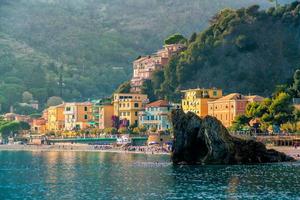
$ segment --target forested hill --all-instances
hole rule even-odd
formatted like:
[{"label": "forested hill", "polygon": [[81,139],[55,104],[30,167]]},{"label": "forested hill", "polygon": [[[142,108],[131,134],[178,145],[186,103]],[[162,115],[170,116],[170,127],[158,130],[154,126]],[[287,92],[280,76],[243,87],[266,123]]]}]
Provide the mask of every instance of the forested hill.
[{"label": "forested hill", "polygon": [[[166,96],[170,99],[174,100],[179,98],[181,89],[200,87],[216,87],[224,89],[227,92],[241,92],[245,94],[251,93],[268,96],[273,92],[276,85],[287,83],[288,79],[291,78],[295,70],[300,68],[300,2],[296,2],[283,6],[277,8],[279,9],[272,8],[265,10],[259,10],[259,6],[253,6],[246,8],[236,10],[232,9],[225,9],[218,13],[211,21],[211,25],[207,29],[200,33],[192,36],[188,44],[187,50],[183,52],[178,56],[173,58],[163,73],[156,73],[152,81],[152,86],[156,95],[160,97]],[[148,93],[151,93],[152,89],[148,87]]]},{"label": "forested hill", "polygon": [[162,1],[152,0],[0,0],[0,101],[4,112],[12,104],[21,100],[22,91],[30,91],[42,104],[50,96],[59,95],[58,78],[62,73],[64,86],[63,95],[64,100],[79,100],[109,95],[122,82],[130,78],[132,71],[131,62],[139,55],[153,52],[160,48],[163,40],[169,35],[178,32],[188,36],[193,32],[198,32],[207,27],[209,19],[218,11],[226,7],[236,8],[256,4],[266,7],[271,5],[270,1],[254,0],[191,0],[187,1],[177,0],[166,0]]}]

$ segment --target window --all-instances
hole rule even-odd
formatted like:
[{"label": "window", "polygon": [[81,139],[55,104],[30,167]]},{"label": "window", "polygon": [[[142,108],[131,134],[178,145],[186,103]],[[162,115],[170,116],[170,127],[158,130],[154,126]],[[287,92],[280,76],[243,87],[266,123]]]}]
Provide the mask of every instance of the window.
[{"label": "window", "polygon": [[70,107],[66,107],[66,111],[70,111],[72,109]]},{"label": "window", "polygon": [[217,91],[213,91],[213,96],[217,96]]},{"label": "window", "polygon": [[85,105],[84,110],[84,111],[88,111],[88,109]]},{"label": "window", "polygon": [[136,108],[140,106],[139,105],[138,103],[134,103],[134,107]]},{"label": "window", "polygon": [[138,112],[135,112],[135,116],[138,116]]},{"label": "window", "polygon": [[88,118],[88,116],[86,115],[84,115],[84,119],[87,120]]}]

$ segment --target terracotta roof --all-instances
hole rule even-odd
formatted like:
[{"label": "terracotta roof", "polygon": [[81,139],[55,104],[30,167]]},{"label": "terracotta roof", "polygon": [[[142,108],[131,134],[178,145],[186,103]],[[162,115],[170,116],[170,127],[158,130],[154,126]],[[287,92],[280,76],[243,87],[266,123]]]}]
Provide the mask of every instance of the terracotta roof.
[{"label": "terracotta roof", "polygon": [[257,101],[263,101],[264,99],[264,97],[257,95],[253,95],[249,96],[245,96],[248,100]]},{"label": "terracotta roof", "polygon": [[232,100],[236,100],[240,98],[241,99],[245,99],[245,96],[241,95],[243,94],[236,93],[232,93],[216,100],[217,101]]},{"label": "terracotta roof", "polygon": [[168,101],[164,100],[160,100],[153,102],[146,105],[146,107],[170,107],[170,105]]}]

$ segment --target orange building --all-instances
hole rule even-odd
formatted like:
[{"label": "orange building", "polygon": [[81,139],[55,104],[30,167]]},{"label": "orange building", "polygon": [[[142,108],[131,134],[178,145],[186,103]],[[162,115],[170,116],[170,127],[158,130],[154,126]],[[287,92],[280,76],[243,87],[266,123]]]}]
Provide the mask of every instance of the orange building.
[{"label": "orange building", "polygon": [[222,122],[225,127],[230,127],[237,116],[245,114],[246,108],[248,103],[253,102],[262,102],[264,98],[260,96],[255,95],[253,96],[245,96],[238,93],[233,93],[228,95],[214,101],[208,102],[208,115],[214,116],[215,117]]},{"label": "orange building", "polygon": [[99,106],[99,129],[103,129],[112,127],[113,125],[112,121],[112,117],[114,114],[114,106],[111,104],[103,104]]},{"label": "orange building", "polygon": [[47,130],[46,127],[46,123],[47,121],[43,118],[39,118],[37,119],[33,119],[31,127],[31,131],[35,133],[41,134],[45,134]]},{"label": "orange building", "polygon": [[88,128],[90,126],[89,122],[93,120],[92,105],[92,103],[88,102],[85,102],[81,103],[65,103],[65,108],[63,114],[64,112],[65,118],[65,127],[64,129],[69,131],[74,130],[79,130]]},{"label": "orange building", "polygon": [[222,97],[222,90],[213,88],[211,89],[203,89],[197,88],[199,89],[193,89],[185,90],[181,91],[184,93],[184,97],[182,100],[182,108],[184,112],[192,112],[196,114],[201,117],[208,115],[208,102],[213,101],[217,99]]}]

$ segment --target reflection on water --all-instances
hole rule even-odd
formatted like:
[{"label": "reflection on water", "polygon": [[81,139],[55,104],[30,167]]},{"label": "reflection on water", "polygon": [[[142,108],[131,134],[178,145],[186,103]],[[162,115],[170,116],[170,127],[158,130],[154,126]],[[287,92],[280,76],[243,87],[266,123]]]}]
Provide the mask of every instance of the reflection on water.
[{"label": "reflection on water", "polygon": [[300,173],[300,163],[293,163],[241,166],[174,166],[169,163],[169,156],[132,154],[102,153],[68,152],[0,152],[0,199],[97,199],[214,199],[299,199]]}]

